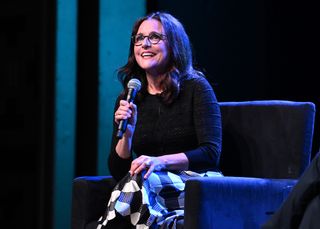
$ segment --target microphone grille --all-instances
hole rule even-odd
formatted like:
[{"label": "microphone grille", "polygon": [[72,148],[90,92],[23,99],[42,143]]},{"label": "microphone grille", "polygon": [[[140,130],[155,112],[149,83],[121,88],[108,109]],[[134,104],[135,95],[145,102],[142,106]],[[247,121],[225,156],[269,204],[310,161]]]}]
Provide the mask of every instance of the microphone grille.
[{"label": "microphone grille", "polygon": [[141,83],[138,79],[134,78],[133,78],[128,82],[127,86],[128,88],[135,89],[137,91],[139,91],[141,88]]}]

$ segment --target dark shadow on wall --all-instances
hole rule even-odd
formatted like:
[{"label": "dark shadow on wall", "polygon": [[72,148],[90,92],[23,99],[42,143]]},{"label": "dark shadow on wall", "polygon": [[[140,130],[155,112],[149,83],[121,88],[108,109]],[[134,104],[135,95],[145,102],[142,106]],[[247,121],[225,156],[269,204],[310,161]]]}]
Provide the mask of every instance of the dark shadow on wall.
[{"label": "dark shadow on wall", "polygon": [[[198,1],[182,0],[173,1],[167,0],[150,0],[148,4],[148,12],[157,11],[165,11],[173,14],[184,24],[192,42],[195,59],[195,64],[203,70],[215,89],[219,101],[233,101],[267,99],[278,99],[300,101],[310,101],[315,103],[317,108],[320,109],[320,93],[316,81],[320,74],[318,66],[319,60],[319,43],[320,37],[316,30],[320,17],[317,11],[316,3],[293,2],[288,0],[282,1],[271,0],[259,1],[250,0],[244,1],[202,0]],[[314,137],[313,155],[318,151],[320,138],[319,131],[319,113],[317,110]]]},{"label": "dark shadow on wall", "polygon": [[[319,36],[317,32],[319,17],[316,6],[309,3],[295,3],[287,0],[279,2],[275,0],[256,1],[252,0],[243,1],[203,0],[196,1],[186,0],[147,0],[147,11],[164,10],[172,13],[184,23],[193,45],[196,66],[203,70],[214,87],[219,101],[267,99],[283,99],[314,102],[319,110],[320,94],[316,80],[319,76]],[[4,178],[3,186],[0,191],[0,218],[12,228],[20,228],[23,221],[23,228],[50,228],[51,222],[53,139],[55,31],[55,0],[35,1],[10,0],[0,2],[0,51],[0,133],[1,173]],[[99,7],[97,2],[91,3],[79,0],[78,30],[79,34],[78,79],[77,156],[76,175],[95,175],[96,165],[96,153],[97,90],[97,50],[98,30],[97,15]],[[319,115],[317,110],[313,152],[319,149]]]},{"label": "dark shadow on wall", "polygon": [[51,222],[52,174],[52,155],[53,149],[52,145],[53,133],[52,124],[54,97],[53,99],[54,53],[54,1],[49,0],[45,1],[35,0],[29,1],[13,0],[0,2],[0,61],[1,65],[0,72],[0,145],[1,161],[0,171],[3,178],[0,193],[0,217],[2,228],[50,228]]}]

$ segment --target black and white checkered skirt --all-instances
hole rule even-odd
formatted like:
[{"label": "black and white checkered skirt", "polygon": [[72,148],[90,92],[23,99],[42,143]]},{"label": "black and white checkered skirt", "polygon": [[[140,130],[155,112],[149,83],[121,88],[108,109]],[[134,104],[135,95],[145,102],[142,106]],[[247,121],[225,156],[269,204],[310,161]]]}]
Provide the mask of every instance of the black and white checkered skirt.
[{"label": "black and white checkered skirt", "polygon": [[100,229],[107,225],[108,221],[113,220],[118,213],[125,218],[129,222],[138,229],[151,229],[155,228],[172,229],[176,229],[177,220],[183,219],[184,213],[184,195],[185,181],[193,177],[202,176],[222,176],[222,173],[213,172],[209,172],[201,174],[189,171],[181,171],[177,172],[167,171],[156,171],[151,174],[148,179],[143,179],[144,173],[132,176],[128,173],[115,187],[111,194],[105,213],[99,220],[97,229]]}]

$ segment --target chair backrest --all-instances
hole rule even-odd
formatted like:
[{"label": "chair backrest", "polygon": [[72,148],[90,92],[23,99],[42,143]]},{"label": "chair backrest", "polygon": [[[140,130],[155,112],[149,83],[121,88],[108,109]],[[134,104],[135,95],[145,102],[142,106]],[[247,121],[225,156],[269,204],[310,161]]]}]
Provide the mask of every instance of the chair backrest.
[{"label": "chair backrest", "polygon": [[314,124],[315,116],[315,105],[310,102],[300,102],[276,100],[263,100],[259,101],[227,102],[220,102],[222,118],[222,127],[223,137],[222,152],[220,162],[220,168],[223,174],[229,176],[261,177],[262,178],[298,178],[309,164],[311,156]]}]

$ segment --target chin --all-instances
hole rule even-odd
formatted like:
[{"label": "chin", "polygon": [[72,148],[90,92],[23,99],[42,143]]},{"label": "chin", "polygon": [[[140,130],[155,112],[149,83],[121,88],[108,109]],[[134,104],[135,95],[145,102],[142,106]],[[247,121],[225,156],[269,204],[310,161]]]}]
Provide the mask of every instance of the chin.
[{"label": "chin", "polygon": [[146,71],[150,71],[158,68],[160,68],[156,65],[142,64],[139,66]]}]

